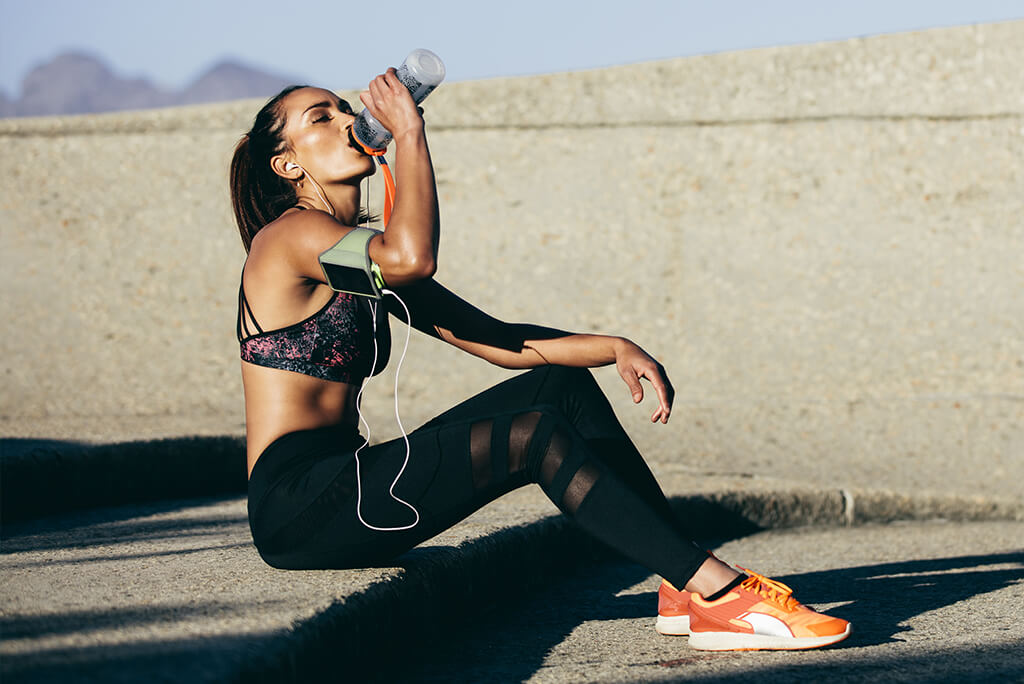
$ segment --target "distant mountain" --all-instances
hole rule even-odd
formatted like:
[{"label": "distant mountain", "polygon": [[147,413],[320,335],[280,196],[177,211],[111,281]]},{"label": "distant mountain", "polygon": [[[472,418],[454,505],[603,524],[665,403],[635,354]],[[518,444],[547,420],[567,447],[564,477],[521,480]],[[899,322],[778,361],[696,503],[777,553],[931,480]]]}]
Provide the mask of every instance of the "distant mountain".
[{"label": "distant mountain", "polygon": [[12,99],[0,93],[0,117],[94,113],[193,104],[254,97],[269,97],[287,85],[298,82],[294,79],[268,73],[231,61],[225,61],[213,67],[180,91],[165,91],[143,78],[126,78],[114,73],[105,62],[94,56],[82,53],[65,53],[31,70],[23,80],[21,96]]},{"label": "distant mountain", "polygon": [[180,93],[175,104],[193,104],[255,97],[272,96],[288,85],[299,83],[295,79],[291,79],[269,74],[233,61],[224,61],[211,68]]},{"label": "distant mountain", "polygon": [[15,116],[15,103],[3,93],[0,91],[0,118],[7,117],[11,117]]}]

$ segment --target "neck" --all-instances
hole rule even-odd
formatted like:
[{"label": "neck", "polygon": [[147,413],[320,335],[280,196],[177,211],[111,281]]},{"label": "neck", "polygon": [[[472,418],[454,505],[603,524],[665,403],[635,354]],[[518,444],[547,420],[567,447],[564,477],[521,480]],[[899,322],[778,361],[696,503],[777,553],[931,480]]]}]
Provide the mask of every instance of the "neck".
[{"label": "neck", "polygon": [[341,223],[347,225],[356,225],[360,207],[360,189],[358,184],[333,184],[325,186],[317,184],[313,179],[309,178],[299,182],[296,189],[297,199],[308,206],[330,213]]}]

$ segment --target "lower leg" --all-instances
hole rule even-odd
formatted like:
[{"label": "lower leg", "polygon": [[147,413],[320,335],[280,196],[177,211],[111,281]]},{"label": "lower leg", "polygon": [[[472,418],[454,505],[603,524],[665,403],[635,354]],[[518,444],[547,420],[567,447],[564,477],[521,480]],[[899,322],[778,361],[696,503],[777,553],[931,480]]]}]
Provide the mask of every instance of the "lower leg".
[{"label": "lower leg", "polygon": [[533,441],[529,461],[530,479],[538,483],[553,503],[591,535],[627,557],[633,559],[681,586],[686,585],[708,557],[707,553],[683,535],[676,521],[659,490],[655,493],[632,487],[595,456],[590,446],[566,420],[557,415],[546,415],[538,424],[538,433]]},{"label": "lower leg", "polygon": [[[526,454],[541,412],[550,413],[564,430],[562,436],[582,458],[571,458],[555,492],[549,489],[557,468],[550,471],[548,482],[541,481],[538,464],[548,443],[544,436],[534,447],[532,480],[539,482],[555,503],[597,538],[662,575],[675,585],[708,596],[725,586],[740,575],[689,541],[646,463],[622,427],[603,392],[587,370],[547,366],[513,378],[463,403],[429,423],[427,428],[454,424],[476,418],[470,439],[474,489],[486,486],[491,496],[501,495],[503,474],[511,476],[526,465]],[[528,412],[532,407],[534,418],[521,423],[517,419],[481,420],[481,416],[497,411]]]}]

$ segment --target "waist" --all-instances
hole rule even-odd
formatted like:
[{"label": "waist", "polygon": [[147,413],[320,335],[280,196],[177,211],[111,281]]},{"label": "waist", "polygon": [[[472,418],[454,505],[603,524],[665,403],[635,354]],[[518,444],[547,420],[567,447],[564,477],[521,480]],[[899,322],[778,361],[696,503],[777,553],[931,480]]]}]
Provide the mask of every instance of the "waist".
[{"label": "waist", "polygon": [[295,373],[256,366],[242,362],[242,377],[244,390],[247,440],[247,458],[250,471],[258,458],[272,442],[285,434],[343,424],[353,430],[357,429],[356,398],[359,386],[326,381]]},{"label": "waist", "polygon": [[328,453],[357,449],[364,441],[356,426],[347,422],[310,429],[298,430],[284,434],[272,441],[260,454],[251,470],[248,487],[250,492],[265,492],[283,475],[298,463],[307,460],[311,460]]}]

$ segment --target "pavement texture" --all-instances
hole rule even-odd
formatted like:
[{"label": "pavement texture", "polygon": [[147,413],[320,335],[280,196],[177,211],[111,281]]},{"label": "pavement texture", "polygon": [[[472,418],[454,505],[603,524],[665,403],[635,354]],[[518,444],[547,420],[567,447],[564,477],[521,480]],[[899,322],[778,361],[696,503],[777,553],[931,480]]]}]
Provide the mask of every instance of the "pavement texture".
[{"label": "pavement texture", "polygon": [[[421,673],[401,673],[396,667],[408,661],[408,645],[449,634],[460,644],[459,628],[475,625],[481,613],[514,611],[520,620],[537,620],[525,598],[607,558],[608,554],[565,521],[534,486],[507,495],[386,568],[306,572],[277,571],[263,564],[251,544],[244,498],[175,501],[96,510],[5,525],[0,567],[4,580],[0,593],[0,664],[5,681],[318,681],[434,677],[431,672],[448,667],[446,678],[468,681],[520,681],[522,668],[482,677],[479,662],[460,675],[455,661],[431,665]],[[917,497],[883,492],[823,491],[753,478],[691,476],[668,472],[657,474],[681,516],[699,536],[739,540],[720,549],[725,556],[789,580],[797,573],[811,573],[809,602],[853,601],[846,578],[868,577],[857,569],[867,562],[911,569],[913,559],[938,567],[948,558],[1010,553],[997,564],[1020,576],[1022,504],[967,497]],[[584,643],[567,641],[565,658],[549,667],[538,650],[522,666],[536,668],[536,676],[566,677],[580,681],[614,681],[683,675],[656,663],[645,671],[623,669],[627,662],[651,664],[652,635],[647,631],[630,656],[623,649],[607,664]],[[613,578],[604,590],[649,592],[655,581],[647,572],[629,565],[627,586]],[[937,651],[947,646],[945,635],[926,618],[929,609],[903,609],[901,620],[921,617],[920,628]],[[1011,627],[1021,601],[1003,601],[1011,593],[984,605],[994,618]],[[595,607],[562,619],[592,631],[603,625]],[[780,538],[778,555],[762,529],[824,527]],[[856,637],[883,643],[891,638],[892,618]],[[943,525],[879,527],[885,521],[940,519],[956,521]],[[650,624],[656,604],[647,599],[632,617]],[[968,520],[1016,520],[975,527]],[[976,535],[973,530],[997,530],[991,535]],[[627,638],[614,630],[605,639]],[[603,569],[591,580],[601,585]],[[782,667],[779,660],[758,661]]]},{"label": "pavement texture", "polygon": [[597,563],[573,573],[515,604],[504,604],[470,616],[464,629],[436,640],[424,637],[422,647],[407,658],[408,669],[387,673],[380,681],[624,682],[723,681],[791,682],[796,681],[1024,681],[1024,523],[957,523],[934,521],[867,525],[855,529],[807,528],[761,532],[716,545],[718,555],[755,567],[795,588],[799,599],[817,609],[851,621],[856,631],[846,640],[831,648],[798,652],[708,653],[687,648],[687,637],[665,637],[655,633],[651,616],[660,580],[638,565],[620,562]]}]

